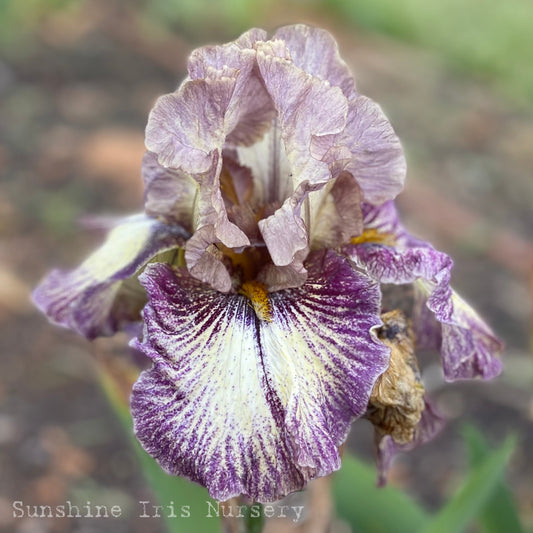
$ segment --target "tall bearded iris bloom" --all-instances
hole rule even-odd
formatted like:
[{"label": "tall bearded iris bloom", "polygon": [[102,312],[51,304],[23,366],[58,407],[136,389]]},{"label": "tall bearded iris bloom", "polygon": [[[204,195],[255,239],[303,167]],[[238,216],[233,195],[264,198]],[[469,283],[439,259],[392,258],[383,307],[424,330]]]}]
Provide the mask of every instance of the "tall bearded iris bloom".
[{"label": "tall bearded iris bloom", "polygon": [[[375,426],[382,473],[395,449],[411,447],[435,434],[441,421],[425,397],[416,362],[415,347],[427,344],[441,352],[446,379],[493,377],[499,372],[499,341],[478,316],[449,287],[451,259],[412,237],[400,226],[392,201],[404,186],[405,162],[398,138],[378,105],[359,93],[331,35],[322,30],[298,25],[281,28],[270,39],[263,30],[252,29],[230,44],[200,48],[190,55],[187,77],[175,92],[161,97],[149,115],[142,172],[145,184],[145,213],[119,222],[103,247],[73,272],[53,271],[34,292],[34,301],[53,321],[91,337],[112,333],[127,323],[143,321],[143,334],[132,344],[153,361],[152,367],[141,374],[132,392],[131,405],[137,439],[165,470],[203,484],[220,501],[242,494],[258,502],[274,501],[339,468],[341,447],[355,418],[367,417]],[[407,312],[386,305],[389,284],[412,286],[415,302]]]}]

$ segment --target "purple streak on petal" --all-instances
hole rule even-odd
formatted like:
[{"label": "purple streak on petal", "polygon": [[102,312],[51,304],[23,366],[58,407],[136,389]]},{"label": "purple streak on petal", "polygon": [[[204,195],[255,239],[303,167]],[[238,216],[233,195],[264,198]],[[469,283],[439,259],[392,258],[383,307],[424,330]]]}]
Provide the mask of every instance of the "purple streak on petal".
[{"label": "purple streak on petal", "polygon": [[52,322],[75,331],[91,339],[101,335],[111,335],[126,323],[140,320],[138,303],[142,307],[143,302],[136,302],[140,296],[136,293],[130,295],[121,293],[123,281],[131,277],[155,255],[164,251],[183,244],[188,234],[181,226],[164,224],[154,219],[141,215],[125,218],[109,235],[104,245],[76,269],[71,271],[53,270],[33,292],[33,299],[38,308],[48,316]]},{"label": "purple streak on petal", "polygon": [[374,382],[388,365],[388,349],[377,341],[371,330],[379,324],[379,291],[374,283],[352,269],[346,261],[332,252],[313,254],[308,264],[309,282],[301,287],[271,294],[272,322],[258,320],[245,296],[220,294],[192,278],[184,270],[174,271],[164,264],[150,265],[141,277],[150,298],[144,313],[146,324],[145,339],[137,346],[154,361],[154,368],[142,374],[133,390],[132,407],[136,434],[144,447],[170,473],[187,477],[206,486],[213,497],[222,500],[241,494],[260,502],[277,500],[290,492],[301,489],[312,478],[329,473],[340,466],[338,447],[345,439],[352,419],[364,414]]},{"label": "purple streak on petal", "polygon": [[[480,377],[487,380],[495,377],[501,373],[502,369],[501,361],[497,357],[503,349],[503,344],[490,328],[468,304],[454,292],[447,299],[434,290],[427,299],[427,307],[434,312],[436,318],[441,324],[440,347],[445,378],[450,381]],[[425,287],[426,295],[432,287]],[[430,323],[427,327],[431,327]]]},{"label": "purple streak on petal", "polygon": [[393,202],[388,202],[379,207],[363,204],[364,227],[395,235],[398,246],[392,247],[369,243],[346,247],[347,253],[357,264],[366,268],[370,275],[384,283],[404,283],[415,282],[417,294],[413,319],[413,326],[419,348],[437,348],[441,353],[445,378],[450,381],[479,377],[490,380],[501,372],[502,366],[497,356],[501,351],[503,345],[489,327],[468,304],[452,291],[450,284],[452,261],[444,254],[433,249],[430,244],[411,236],[401,224]]},{"label": "purple streak on petal", "polygon": [[421,278],[435,283],[434,291],[430,297],[432,301],[436,297],[443,315],[446,315],[445,302],[451,297],[451,290],[449,284],[453,262],[449,256],[430,247],[414,248],[397,248],[375,243],[365,243],[354,245],[347,245],[343,250],[356,265],[365,269],[371,277],[383,283],[406,284]]},{"label": "purple streak on petal", "polygon": [[390,435],[377,436],[376,448],[377,456],[376,458],[378,470],[378,486],[382,487],[386,485],[387,479],[387,475],[395,455],[399,452],[409,451],[428,442],[437,436],[444,426],[445,420],[433,403],[426,396],[425,400],[425,407],[422,413],[421,419],[416,428],[414,437],[411,443],[402,445],[396,443]]},{"label": "purple streak on petal", "polygon": [[399,247],[428,247],[433,249],[430,243],[413,236],[406,230],[401,221],[394,201],[388,201],[380,205],[374,205],[366,203],[362,203],[364,229],[376,229],[381,233],[393,235]]},{"label": "purple streak on petal", "polygon": [[390,200],[380,205],[376,205],[365,203],[362,204],[363,216],[364,225],[366,229],[375,229],[382,233],[392,234],[400,238],[402,237],[405,231],[400,222],[399,216],[394,201]]}]

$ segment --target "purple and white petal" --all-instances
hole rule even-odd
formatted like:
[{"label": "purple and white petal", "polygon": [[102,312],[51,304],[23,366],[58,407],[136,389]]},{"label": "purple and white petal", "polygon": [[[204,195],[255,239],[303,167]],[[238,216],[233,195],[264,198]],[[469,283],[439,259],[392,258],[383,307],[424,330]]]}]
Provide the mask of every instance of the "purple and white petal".
[{"label": "purple and white petal", "polygon": [[221,294],[192,278],[184,270],[174,271],[164,264],[150,265],[141,278],[150,298],[144,313],[146,324],[144,341],[137,346],[154,361],[154,367],[142,374],[133,390],[132,405],[136,435],[146,450],[170,473],[187,477],[206,486],[214,499],[223,500],[242,494],[258,502],[277,500],[289,493],[303,488],[311,478],[328,474],[340,466],[339,446],[345,439],[352,419],[364,414],[374,382],[388,365],[389,350],[377,340],[373,331],[379,324],[379,289],[369,278],[353,270],[346,260],[331,252],[313,254],[308,264],[309,282],[299,288],[269,294],[269,320],[259,319],[246,296]]},{"label": "purple and white petal", "polygon": [[430,247],[398,248],[375,243],[364,243],[360,244],[344,246],[343,251],[358,267],[365,269],[370,276],[382,283],[404,284],[413,282],[418,279],[429,280],[435,283],[431,298],[434,298],[433,293],[437,292],[440,301],[450,297],[451,291],[449,284],[453,262],[449,256]]},{"label": "purple and white petal", "polygon": [[[479,377],[489,380],[495,377],[501,373],[502,365],[498,357],[503,348],[503,344],[477,312],[454,291],[447,297],[438,292],[431,282],[421,280],[416,283],[416,288],[427,301],[426,305],[433,312],[435,317],[440,323],[440,334],[434,333],[433,337],[440,341],[440,348],[445,378],[449,381]],[[436,330],[434,322],[426,323],[424,328]],[[418,321],[421,317],[415,317]]]},{"label": "purple and white petal", "polygon": [[501,362],[497,357],[502,349],[502,343],[473,309],[452,290],[450,284],[452,261],[446,254],[437,251],[428,243],[411,236],[400,223],[394,203],[388,202],[378,207],[365,204],[363,208],[365,229],[375,229],[381,233],[393,235],[397,245],[387,246],[371,242],[348,246],[343,250],[355,264],[366,269],[369,275],[383,283],[405,284],[413,282],[417,294],[413,319],[413,327],[419,348],[430,348],[440,350],[443,363],[444,372],[446,380],[469,379],[479,376],[489,380],[501,372]]},{"label": "purple and white petal", "polygon": [[151,259],[158,254],[183,245],[188,234],[180,225],[166,225],[155,219],[142,215],[136,215],[125,219],[110,232],[105,243],[75,270],[69,271],[53,270],[33,292],[33,300],[37,307],[49,317],[52,322],[74,330],[89,338],[94,338],[100,335],[111,335],[127,322],[140,320],[140,311],[145,300],[143,292],[138,293],[133,285],[124,282],[132,277]]}]

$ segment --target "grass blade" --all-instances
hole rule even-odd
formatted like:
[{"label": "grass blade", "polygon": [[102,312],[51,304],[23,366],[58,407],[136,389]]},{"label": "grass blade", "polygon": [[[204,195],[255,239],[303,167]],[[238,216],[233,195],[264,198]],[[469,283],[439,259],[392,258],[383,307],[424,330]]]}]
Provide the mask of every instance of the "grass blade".
[{"label": "grass blade", "polygon": [[424,510],[404,493],[394,487],[376,488],[376,469],[365,464],[346,452],[343,457],[343,465],[341,470],[333,476],[333,489],[336,505],[337,514],[349,524],[354,532],[361,533],[411,533],[420,529],[428,520],[428,516]]},{"label": "grass blade", "polygon": [[508,438],[501,448],[487,455],[479,465],[472,470],[462,486],[445,506],[428,525],[421,529],[421,533],[461,533],[480,513],[494,495],[496,489],[500,482],[502,474],[514,447],[514,439]]},{"label": "grass blade", "polygon": [[[483,533],[501,533],[503,530],[506,533],[524,533],[514,501],[513,497],[511,492],[504,482],[500,481],[494,491],[493,497],[490,499],[480,513],[479,520]],[[470,465],[472,469],[476,467],[490,454],[490,448],[483,436],[477,429],[472,426],[468,426],[463,429],[463,434],[467,447]]]}]

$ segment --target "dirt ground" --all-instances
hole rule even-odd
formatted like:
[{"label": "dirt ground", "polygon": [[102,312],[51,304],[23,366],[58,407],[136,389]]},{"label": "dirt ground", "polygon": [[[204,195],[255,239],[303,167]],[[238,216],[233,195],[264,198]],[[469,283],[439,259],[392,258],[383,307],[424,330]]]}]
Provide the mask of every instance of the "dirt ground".
[{"label": "dirt ground", "polygon": [[[19,50],[4,50],[0,56],[0,520],[0,531],[19,533],[63,532],[158,533],[164,530],[160,520],[140,521],[133,511],[137,501],[151,497],[126,438],[97,384],[89,342],[52,326],[29,304],[29,291],[51,267],[74,267],[100,240],[102,235],[81,229],[76,222],[84,215],[136,212],[142,205],[140,166],[146,117],[156,97],[172,90],[183,77],[186,56],[192,45],[178,36],[139,24],[134,11],[103,10],[48,18],[38,26],[32,43]],[[486,317],[506,343],[504,375],[491,383],[444,384],[436,357],[425,357],[424,381],[451,422],[439,438],[423,448],[400,457],[391,472],[391,483],[404,488],[431,509],[438,508],[457,486],[463,474],[466,457],[459,430],[466,421],[475,424],[497,445],[510,433],[518,435],[518,447],[507,474],[525,523],[533,528],[533,464],[531,322],[533,286],[533,175],[533,111],[518,107],[493,91],[489,83],[459,74],[426,53],[384,39],[335,28],[344,57],[351,63],[360,91],[382,104],[403,143],[409,160],[408,185],[398,202],[408,228],[455,258],[454,285]],[[11,504],[15,500],[52,505],[70,498],[109,499],[132,511],[111,524],[86,520],[13,520]],[[359,421],[353,428],[349,444],[364,456],[371,456],[370,427]]]}]

